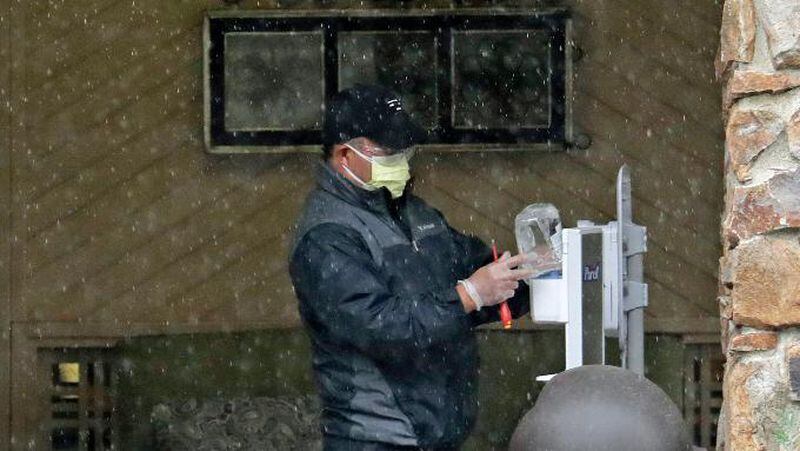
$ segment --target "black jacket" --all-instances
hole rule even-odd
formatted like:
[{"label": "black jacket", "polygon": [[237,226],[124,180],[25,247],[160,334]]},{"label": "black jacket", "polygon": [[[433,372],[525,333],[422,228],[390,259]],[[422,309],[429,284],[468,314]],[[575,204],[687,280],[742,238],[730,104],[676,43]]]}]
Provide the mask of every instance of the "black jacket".
[{"label": "black jacket", "polygon": [[[311,338],[315,376],[323,404],[322,424],[325,433],[360,440],[422,446],[458,446],[469,435],[476,413],[478,355],[473,326],[499,319],[497,306],[466,315],[455,288],[457,282],[491,260],[491,251],[482,241],[451,229],[440,213],[409,192],[393,201],[386,189],[369,192],[356,187],[324,163],[318,169],[318,186],[309,195],[290,251],[290,273],[299,301],[300,312]],[[527,285],[521,284],[516,296],[508,302],[515,318],[528,311]]]}]

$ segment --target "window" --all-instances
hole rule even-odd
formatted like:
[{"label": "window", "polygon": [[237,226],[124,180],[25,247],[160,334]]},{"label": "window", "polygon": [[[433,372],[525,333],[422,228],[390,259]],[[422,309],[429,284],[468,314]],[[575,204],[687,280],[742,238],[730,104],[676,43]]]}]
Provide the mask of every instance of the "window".
[{"label": "window", "polygon": [[43,429],[52,450],[97,450],[118,449],[114,425],[116,377],[114,370],[115,364],[115,356],[111,350],[103,348],[39,348],[39,364],[42,371],[49,375],[47,387],[42,387],[49,406],[48,418],[40,425]]},{"label": "window", "polygon": [[265,12],[210,12],[205,28],[205,81],[206,145],[211,152],[265,151],[302,146],[319,148],[325,98],[357,83],[383,84],[398,93],[415,119],[428,129],[430,145],[564,143],[566,124],[566,10],[552,9],[544,11],[432,11],[401,12],[355,11],[325,15],[271,15]]},{"label": "window", "polygon": [[724,360],[719,343],[699,343],[687,345],[684,357],[684,418],[688,426],[691,437],[695,446],[711,449],[715,448],[717,440],[716,434],[722,403],[722,378],[724,371]]}]

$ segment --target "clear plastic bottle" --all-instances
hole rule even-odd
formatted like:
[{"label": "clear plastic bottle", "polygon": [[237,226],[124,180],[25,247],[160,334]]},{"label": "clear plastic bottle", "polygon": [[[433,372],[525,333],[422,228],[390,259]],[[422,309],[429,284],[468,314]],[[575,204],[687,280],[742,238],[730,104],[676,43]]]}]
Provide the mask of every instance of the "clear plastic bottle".
[{"label": "clear plastic bottle", "polygon": [[529,262],[522,265],[523,267],[534,270],[534,275],[530,278],[536,278],[543,275],[547,278],[558,277],[557,272],[561,270],[562,253],[561,242],[561,233],[562,227],[558,211],[552,204],[540,203],[530,205],[521,211],[515,218],[515,234],[519,253],[529,254],[530,258]]}]

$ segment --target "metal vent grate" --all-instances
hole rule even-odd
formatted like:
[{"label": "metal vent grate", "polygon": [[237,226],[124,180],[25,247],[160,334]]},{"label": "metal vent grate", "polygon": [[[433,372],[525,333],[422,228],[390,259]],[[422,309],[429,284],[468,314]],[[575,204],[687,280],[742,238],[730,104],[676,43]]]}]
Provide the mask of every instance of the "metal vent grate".
[{"label": "metal vent grate", "polygon": [[684,362],[684,416],[695,446],[711,449],[715,449],[717,425],[722,403],[722,379],[724,371],[724,362],[719,343],[709,344],[691,344],[686,346]]},{"label": "metal vent grate", "polygon": [[40,426],[52,450],[110,450],[119,449],[115,441],[115,415],[114,394],[116,386],[113,354],[112,350],[104,348],[39,348],[39,365],[40,374],[47,374],[48,386],[43,388],[44,401],[48,407],[49,414]]}]

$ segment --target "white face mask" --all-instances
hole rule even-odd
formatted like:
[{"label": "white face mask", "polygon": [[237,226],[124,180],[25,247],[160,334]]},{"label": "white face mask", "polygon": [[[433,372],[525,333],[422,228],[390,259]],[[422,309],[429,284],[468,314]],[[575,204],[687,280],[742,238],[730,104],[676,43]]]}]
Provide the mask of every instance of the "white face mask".
[{"label": "white face mask", "polygon": [[396,199],[401,196],[410,177],[410,170],[408,161],[410,152],[404,152],[386,156],[368,156],[363,153],[350,144],[346,143],[344,145],[352,150],[362,158],[371,163],[372,177],[369,182],[365,182],[348,168],[348,166],[343,165],[343,169],[366,190],[373,191],[383,187],[387,188],[391,194],[392,198]]}]

